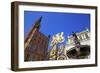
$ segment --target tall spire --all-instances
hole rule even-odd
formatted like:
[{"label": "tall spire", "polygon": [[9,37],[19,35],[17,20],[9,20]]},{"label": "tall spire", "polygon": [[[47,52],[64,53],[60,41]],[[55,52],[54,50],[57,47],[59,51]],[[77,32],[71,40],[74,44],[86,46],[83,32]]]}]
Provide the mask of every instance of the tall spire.
[{"label": "tall spire", "polygon": [[42,19],[42,15],[36,22],[34,26],[34,28],[35,28],[39,29],[40,27],[40,23]]},{"label": "tall spire", "polygon": [[[27,47],[30,41],[27,40],[32,39],[33,33],[35,33],[35,31],[38,31],[40,27],[40,23],[42,19],[42,15],[35,23],[34,25],[28,34],[28,35],[25,40],[24,42],[27,43],[25,45],[25,49]],[[35,30],[35,28],[36,28],[36,29]]]}]

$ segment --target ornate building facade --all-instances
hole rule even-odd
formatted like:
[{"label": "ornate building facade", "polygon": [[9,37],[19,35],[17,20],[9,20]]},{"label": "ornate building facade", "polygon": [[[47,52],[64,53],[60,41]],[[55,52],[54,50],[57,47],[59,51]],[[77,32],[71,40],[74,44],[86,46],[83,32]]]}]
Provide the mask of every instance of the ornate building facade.
[{"label": "ornate building facade", "polygon": [[24,42],[24,49],[25,47],[24,52],[24,61],[37,61],[46,60],[47,58],[48,43],[49,38],[39,31],[40,27],[40,23],[42,19],[42,17],[40,17],[36,22],[30,31],[27,37]]},{"label": "ornate building facade", "polygon": [[[79,46],[80,46],[80,51],[83,51],[87,53],[88,50],[88,55],[90,53],[90,33],[89,30],[87,28],[83,31],[82,32],[76,33],[76,35],[79,42],[80,42],[80,45]],[[76,47],[75,47],[75,42],[72,35],[68,36],[68,41],[67,41],[66,47],[65,47],[65,54],[68,55],[68,52],[72,52],[73,54],[75,53],[75,50],[76,50],[77,53],[77,49],[75,49]],[[71,51],[72,50],[72,51]],[[89,56],[88,57],[89,57]]]},{"label": "ornate building facade", "polygon": [[[74,59],[80,59],[89,58],[90,56],[90,33],[88,29],[83,30],[82,32],[72,33],[72,35],[68,36],[66,45],[65,45],[63,40],[60,44],[60,41],[56,43],[55,43],[59,37],[60,35],[55,34],[58,36],[55,36],[53,40],[52,39],[53,43],[51,50],[50,48],[49,55],[49,59],[52,60],[59,60]],[[63,39],[64,39],[64,38],[62,35]],[[59,43],[59,48],[58,46]]]},{"label": "ornate building facade", "polygon": [[[85,29],[84,31],[77,33],[76,34],[79,40],[81,45],[90,45],[90,33],[88,29]],[[67,37],[68,39],[69,40],[65,43],[67,43],[66,48],[68,50],[72,47],[76,46],[73,44],[75,44],[73,38],[73,36],[71,35]]]}]

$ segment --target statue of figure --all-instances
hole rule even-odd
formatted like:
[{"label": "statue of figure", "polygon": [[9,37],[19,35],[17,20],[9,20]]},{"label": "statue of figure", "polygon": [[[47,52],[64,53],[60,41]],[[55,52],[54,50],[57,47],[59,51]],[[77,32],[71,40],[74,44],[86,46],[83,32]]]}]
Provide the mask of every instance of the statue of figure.
[{"label": "statue of figure", "polygon": [[75,32],[72,32],[72,34],[75,45],[77,53],[77,55],[80,55],[80,42]]},{"label": "statue of figure", "polygon": [[[57,54],[58,50],[57,47],[58,49],[58,44],[64,42],[64,38],[63,34],[65,33],[62,32],[60,33],[58,33],[52,37],[52,40],[50,44],[52,47],[50,55],[50,59],[51,59],[54,58],[52,59],[57,59]],[[52,57],[53,58],[51,58],[51,57]]]},{"label": "statue of figure", "polygon": [[79,39],[78,38],[75,32],[72,33],[72,34],[74,42],[76,46],[79,45],[80,45]]},{"label": "statue of figure", "polygon": [[60,43],[64,42],[64,38],[63,34],[64,34],[62,31],[61,33],[57,33],[56,35],[52,37],[51,46],[56,45],[59,43]]}]

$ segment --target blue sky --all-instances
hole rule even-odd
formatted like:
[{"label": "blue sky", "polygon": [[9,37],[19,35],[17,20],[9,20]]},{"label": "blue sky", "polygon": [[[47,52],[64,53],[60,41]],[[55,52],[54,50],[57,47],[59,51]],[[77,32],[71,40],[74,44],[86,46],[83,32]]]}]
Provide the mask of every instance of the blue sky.
[{"label": "blue sky", "polygon": [[60,32],[64,32],[64,37],[67,38],[67,36],[72,34],[72,32],[80,32],[84,30],[86,26],[90,31],[90,14],[86,14],[72,13],[65,13],[51,12],[43,12],[29,11],[24,11],[24,37],[26,37],[29,31],[32,27],[34,23],[38,20],[40,16],[42,16],[41,27],[40,26],[40,31],[46,35],[46,36],[50,34],[51,36],[55,34]]}]

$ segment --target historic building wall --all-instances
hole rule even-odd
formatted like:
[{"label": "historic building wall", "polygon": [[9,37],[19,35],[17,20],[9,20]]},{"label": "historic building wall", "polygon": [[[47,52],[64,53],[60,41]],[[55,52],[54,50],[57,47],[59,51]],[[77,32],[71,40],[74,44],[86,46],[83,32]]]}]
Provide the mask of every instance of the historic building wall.
[{"label": "historic building wall", "polygon": [[[44,34],[39,31],[40,25],[40,18],[33,27],[33,28],[30,32],[27,39],[25,42],[25,43],[29,42],[27,46],[26,48],[25,46],[25,51],[24,56],[25,54],[24,59],[26,61],[37,61],[46,60],[47,58],[48,42],[48,37],[44,35]],[[35,30],[35,31],[33,34],[32,31],[33,31]],[[26,41],[29,39],[30,39],[30,41]],[[38,23],[38,24],[37,25],[37,23]]]},{"label": "historic building wall", "polygon": [[[81,45],[89,45],[90,47],[90,33],[88,29],[85,29],[84,31],[77,33],[76,34],[79,40]],[[65,53],[73,47],[75,47],[75,45],[72,35],[68,36],[68,41],[67,41],[64,53],[67,54]]]}]

